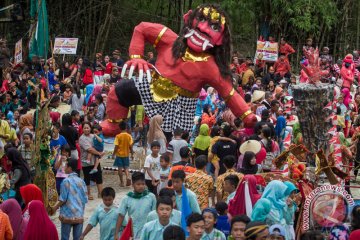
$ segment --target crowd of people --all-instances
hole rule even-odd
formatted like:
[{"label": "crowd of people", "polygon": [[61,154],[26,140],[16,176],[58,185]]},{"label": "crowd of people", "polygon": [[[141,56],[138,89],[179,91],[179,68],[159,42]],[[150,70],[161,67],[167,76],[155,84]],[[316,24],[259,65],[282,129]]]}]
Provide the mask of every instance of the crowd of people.
[{"label": "crowd of people", "polygon": [[[249,57],[243,59],[234,51],[231,66],[233,85],[259,119],[254,128],[245,128],[241,119],[234,116],[214,88],[208,86],[199,93],[192,132],[175,128],[171,137],[162,131],[163,116],[159,115],[149,118],[140,104],[130,109],[128,119],[119,123],[120,133],[115,137],[112,157],[118,170],[120,187],[131,187],[130,191],[121,200],[120,207],[113,204],[117,192],[111,187],[103,187],[103,179],[101,161],[106,154],[104,150],[105,140],[100,123],[106,119],[106,101],[110,88],[122,79],[119,73],[124,63],[118,50],[114,50],[111,56],[97,53],[94,61],[79,56],[73,63],[66,61],[58,63],[54,58],[42,59],[34,55],[29,62],[12,65],[5,41],[1,40],[0,57],[2,69],[0,104],[0,150],[1,164],[0,187],[1,196],[0,213],[0,239],[47,239],[69,239],[72,230],[73,239],[91,239],[91,230],[99,224],[101,240],[118,239],[132,231],[133,239],[152,240],[173,240],[177,239],[204,240],[256,240],[267,239],[296,240],[295,228],[300,212],[301,201],[296,201],[300,190],[296,180],[287,177],[285,169],[277,169],[272,161],[289,147],[291,143],[302,144],[302,138],[293,98],[293,86],[308,81],[307,73],[302,70],[299,77],[293,73],[289,59],[295,51],[282,37],[279,46],[279,59],[275,62],[265,62],[261,53],[255,60]],[[349,156],[355,168],[348,170],[350,182],[356,181],[360,155],[360,116],[360,87],[356,86],[360,66],[359,53],[355,51],[335,63],[325,46],[320,55],[320,68],[327,73],[322,76],[321,82],[335,83],[333,125],[337,129],[330,134],[340,142],[340,146],[349,149],[348,155],[340,155],[340,161]],[[37,174],[34,158],[34,138],[39,123],[33,114],[36,107],[49,101],[51,132],[50,149],[54,153],[51,163],[59,199],[55,206],[47,207],[41,189],[32,183]],[[300,239],[360,239],[360,207],[356,206],[352,212],[351,227],[344,224],[324,227],[327,235],[319,231],[309,231],[302,234]],[[96,183],[98,197],[104,202],[96,208],[88,222],[84,222],[84,212],[88,201],[94,200],[90,182]],[[130,174],[129,167],[134,155],[135,146],[146,154],[143,168]],[[262,185],[259,181],[259,174],[273,171],[281,172],[282,177]],[[62,229],[59,233],[48,215],[58,211]],[[61,114],[58,110],[60,104],[69,105],[69,113]],[[312,39],[307,39],[304,50],[313,50]],[[157,61],[150,51],[147,60],[153,64]],[[302,59],[301,64],[307,66],[307,59]]]}]

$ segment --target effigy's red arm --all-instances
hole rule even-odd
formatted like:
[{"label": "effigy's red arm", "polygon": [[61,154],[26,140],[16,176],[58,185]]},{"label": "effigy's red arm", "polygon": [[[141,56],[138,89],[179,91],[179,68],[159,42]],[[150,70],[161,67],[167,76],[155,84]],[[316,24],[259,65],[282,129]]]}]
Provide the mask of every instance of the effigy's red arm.
[{"label": "effigy's red arm", "polygon": [[164,44],[165,43],[169,43],[175,40],[177,36],[174,32],[163,25],[155,23],[142,22],[136,26],[133,33],[129,48],[129,56],[136,55],[144,55],[145,43],[148,43],[152,45],[156,48]]},{"label": "effigy's red arm", "polygon": [[230,109],[234,115],[244,121],[245,125],[248,127],[250,127],[254,125],[256,121],[256,117],[255,116],[251,111],[249,106],[239,94],[232,86],[229,80],[223,79],[225,78],[219,77],[221,78],[217,81],[213,81],[210,85],[214,87],[225,101],[226,104]]}]

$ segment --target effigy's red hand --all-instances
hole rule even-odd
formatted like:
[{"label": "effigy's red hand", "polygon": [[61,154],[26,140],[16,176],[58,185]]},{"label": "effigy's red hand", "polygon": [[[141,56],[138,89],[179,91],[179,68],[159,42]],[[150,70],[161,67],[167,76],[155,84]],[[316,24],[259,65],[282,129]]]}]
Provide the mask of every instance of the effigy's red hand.
[{"label": "effigy's red hand", "polygon": [[146,72],[148,81],[151,82],[151,79],[150,68],[154,68],[154,66],[143,59],[139,58],[135,58],[137,59],[132,59],[126,62],[123,66],[121,74],[121,77],[124,77],[128,66],[130,67],[129,70],[128,78],[130,78],[132,77],[135,70],[138,70],[139,74],[139,82],[142,82],[144,72]]}]

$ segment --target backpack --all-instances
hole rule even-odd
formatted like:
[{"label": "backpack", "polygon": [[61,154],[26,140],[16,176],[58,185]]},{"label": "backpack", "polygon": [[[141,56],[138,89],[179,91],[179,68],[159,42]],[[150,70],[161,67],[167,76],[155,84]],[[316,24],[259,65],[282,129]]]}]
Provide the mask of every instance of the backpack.
[{"label": "backpack", "polygon": [[[274,169],[275,168],[273,164],[273,160],[275,159],[275,154],[272,152],[267,151],[265,159],[263,161],[262,165],[262,169],[266,171],[270,171]],[[263,147],[266,149],[266,147],[262,141],[260,141]],[[272,142],[272,146],[273,144],[273,140],[271,140]]]}]

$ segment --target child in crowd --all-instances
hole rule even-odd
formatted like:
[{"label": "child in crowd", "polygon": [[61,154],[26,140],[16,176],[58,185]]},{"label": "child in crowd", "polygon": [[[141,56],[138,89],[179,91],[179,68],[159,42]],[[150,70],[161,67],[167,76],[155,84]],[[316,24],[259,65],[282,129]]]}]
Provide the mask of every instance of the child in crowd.
[{"label": "child in crowd", "polygon": [[165,189],[168,185],[168,180],[171,168],[170,165],[170,159],[168,155],[166,154],[164,154],[160,156],[160,168],[161,166],[160,173],[160,182],[157,189],[158,190],[158,194],[164,187]]},{"label": "child in crowd", "polygon": [[50,148],[52,151],[55,150],[60,151],[60,150],[63,146],[67,144],[65,137],[59,134],[61,128],[59,123],[57,122],[55,122],[54,124],[53,122],[52,135],[50,142]]},{"label": "child in crowd", "polygon": [[153,141],[150,146],[151,152],[151,154],[146,157],[144,165],[145,173],[145,181],[149,191],[156,195],[157,195],[157,186],[159,185],[160,181],[160,168],[161,170],[160,161],[160,157],[159,152],[161,147],[159,142],[157,141]]},{"label": "child in crowd", "polygon": [[[176,192],[176,208],[181,211],[182,211],[182,198],[186,195],[188,199],[188,201],[190,208],[193,213],[201,213],[201,212],[198,201],[197,202],[197,197],[195,193],[188,189],[183,186],[186,175],[184,171],[182,170],[175,170],[172,174],[172,179],[171,177],[172,185],[173,187]],[[183,188],[187,192],[185,193],[183,192]]]},{"label": "child in crowd", "polygon": [[71,149],[69,145],[68,144],[64,144],[66,145],[61,146],[61,154],[57,156],[56,160],[55,158],[54,169],[58,171],[56,171],[56,188],[59,195],[60,193],[60,188],[62,181],[69,175],[65,173],[66,163],[68,159],[71,155]]},{"label": "child in crowd", "polygon": [[[94,136],[93,141],[93,147],[94,147],[96,151],[100,152],[100,153],[104,151],[104,137],[102,133],[102,128],[100,125],[96,124],[93,128],[93,132]],[[97,169],[99,165],[101,156],[99,156],[95,155],[95,161],[94,168],[88,173],[90,174],[94,174],[98,172],[98,169]],[[90,162],[92,157],[92,153],[88,153],[88,162]]]},{"label": "child in crowd", "polygon": [[[175,192],[173,189],[167,188],[163,188],[159,193],[159,198],[166,197],[170,197],[168,198],[172,199],[173,205],[173,209],[171,213],[170,220],[175,224],[180,226],[181,224],[181,211],[175,209],[176,205],[176,201]],[[149,222],[158,219],[159,216],[158,215],[156,210],[154,210],[150,212],[147,217],[146,222]]]},{"label": "child in crowd", "polygon": [[63,102],[64,102],[68,103],[72,95],[71,87],[70,85],[66,85],[65,88],[65,90],[63,94]]},{"label": "child in crowd", "polygon": [[235,196],[237,187],[239,183],[239,178],[235,175],[230,175],[226,177],[225,176],[224,183],[224,191],[228,193],[229,194],[226,200],[226,203],[229,204],[230,200],[234,198]]},{"label": "child in crowd", "polygon": [[29,133],[25,132],[27,133],[23,133],[22,140],[23,138],[23,141],[21,145],[20,145],[18,149],[20,152],[23,158],[28,164],[30,168],[32,168],[32,164],[33,150],[34,152],[33,145],[33,137],[32,133]]},{"label": "child in crowd", "polygon": [[169,226],[174,224],[170,219],[171,213],[173,209],[173,203],[170,197],[162,197],[157,200],[156,207],[156,209],[158,217],[158,219],[149,222],[145,224],[142,230],[141,236],[140,240],[163,240],[163,229],[164,229]]},{"label": "child in crowd", "polygon": [[247,239],[245,236],[245,231],[247,224],[251,221],[249,217],[245,215],[241,215],[237,216],[234,216],[231,220],[230,236],[228,238],[229,240],[246,239]]},{"label": "child in crowd", "polygon": [[60,91],[60,86],[57,82],[54,86],[54,88],[51,92],[51,97],[55,96],[55,95],[60,97],[60,99],[62,98],[61,89]]},{"label": "child in crowd", "polygon": [[72,110],[71,113],[72,122],[72,126],[78,131],[79,135],[79,137],[82,133],[82,130],[80,133],[80,130],[81,124],[79,124],[80,120],[80,113],[76,110]]},{"label": "child in crowd", "polygon": [[165,230],[164,228],[163,235],[163,239],[180,240],[184,240],[186,239],[184,230],[180,227],[175,225],[170,225],[172,226],[168,226]]},{"label": "child in crowd", "polygon": [[187,226],[187,230],[189,233],[189,235],[187,239],[196,240],[200,240],[202,237],[205,230],[205,223],[204,219],[202,215],[198,213],[193,213],[189,215],[186,221]]},{"label": "child in crowd", "polygon": [[[85,229],[80,238],[81,240],[84,239],[87,234],[99,223],[100,227],[100,239],[109,240],[114,240],[114,234],[116,226],[116,222],[118,217],[118,209],[116,205],[114,205],[115,194],[115,190],[110,187],[106,187],[102,190],[101,195],[103,203],[98,206],[93,213]],[[118,236],[115,238],[118,239]]]},{"label": "child in crowd", "polygon": [[216,229],[217,229],[224,233],[226,237],[228,237],[230,233],[230,225],[228,215],[227,216],[228,210],[228,205],[225,203],[227,202],[220,201],[222,202],[217,202],[215,205],[216,210],[218,214],[217,222],[216,225]]},{"label": "child in crowd", "polygon": [[201,239],[202,240],[226,240],[224,233],[215,228],[217,221],[218,213],[217,215],[216,209],[212,208],[205,208],[202,213],[205,223],[205,230]]},{"label": "child in crowd", "polygon": [[139,239],[141,234],[142,229],[146,221],[146,217],[151,211],[155,209],[156,205],[156,199],[155,195],[146,190],[145,177],[144,173],[138,172],[132,173],[132,181],[133,191],[129,192],[122,200],[119,209],[118,213],[119,213],[116,225],[115,236],[118,236],[120,229],[124,220],[124,217],[128,214],[131,219],[132,217],[133,225],[133,233],[134,239]]},{"label": "child in crowd", "polygon": [[115,145],[112,157],[115,158],[114,165],[114,167],[118,167],[118,173],[120,180],[120,186],[124,188],[124,184],[122,176],[123,176],[122,173],[123,169],[125,171],[126,179],[126,186],[130,186],[131,185],[131,181],[129,177],[129,156],[130,152],[133,159],[133,140],[131,135],[126,131],[127,129],[127,124],[125,121],[121,121],[119,125],[121,132],[120,134],[116,135],[115,139],[114,144]]}]

